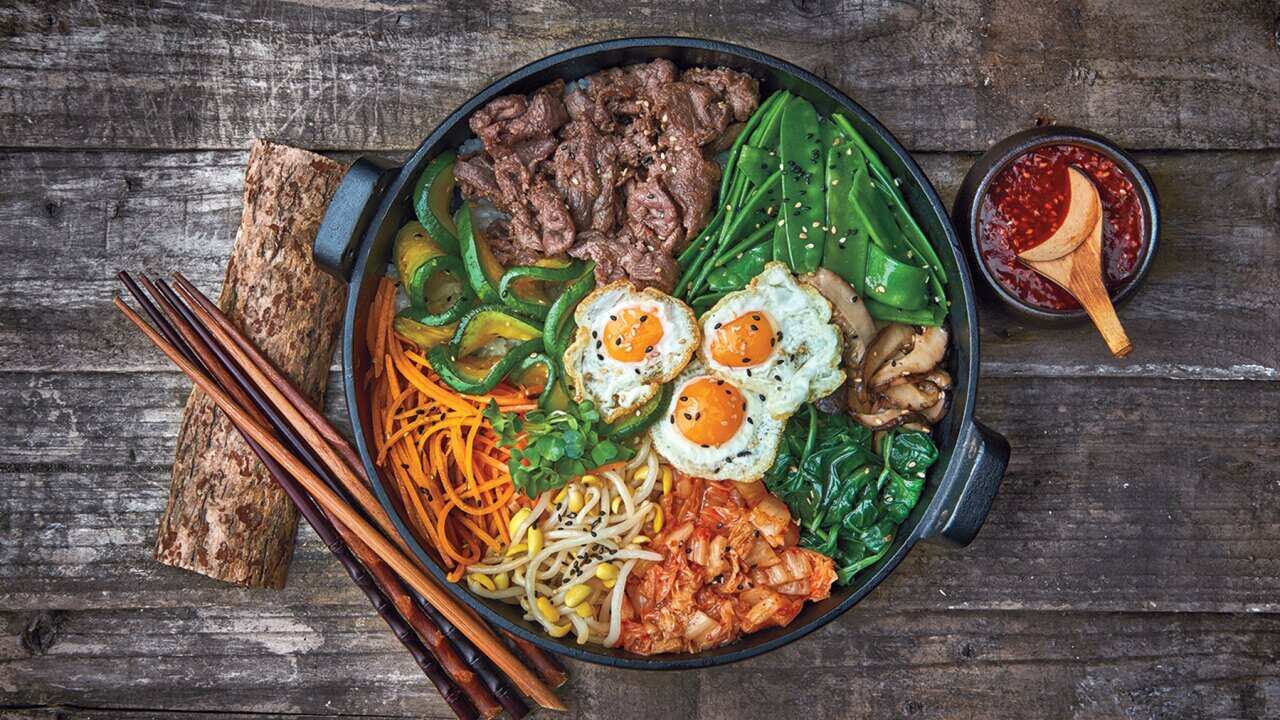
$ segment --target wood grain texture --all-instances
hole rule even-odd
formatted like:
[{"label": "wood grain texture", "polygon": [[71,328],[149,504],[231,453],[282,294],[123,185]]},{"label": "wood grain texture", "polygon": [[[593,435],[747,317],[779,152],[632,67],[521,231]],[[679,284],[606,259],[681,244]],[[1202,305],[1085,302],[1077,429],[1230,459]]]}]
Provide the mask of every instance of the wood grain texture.
[{"label": "wood grain texture", "polygon": [[[245,175],[241,219],[227,265],[219,304],[222,310],[301,391],[315,402],[325,389],[332,342],[340,319],[345,287],[314,265],[310,251],[326,207],[345,171],[344,165],[314,153],[258,140],[251,147]],[[282,588],[288,572],[298,518],[297,510],[232,424],[205,394],[193,390],[185,405],[172,467],[169,499],[157,530],[154,555],[159,562],[248,587]]]},{"label": "wood grain texture", "polygon": [[[208,293],[217,292],[237,221],[244,153],[0,152],[0,185],[12,190],[0,195],[0,222],[20,231],[0,234],[0,248],[16,265],[14,276],[0,287],[0,368],[14,370],[165,369],[166,363],[110,306],[115,268],[154,270],[178,267]],[[1162,248],[1143,288],[1118,313],[1140,350],[1125,362],[1112,359],[1090,325],[1048,329],[1026,324],[989,299],[981,303],[983,371],[986,376],[1111,376],[1210,379],[1280,380],[1280,313],[1275,312],[1274,278],[1280,277],[1280,152],[1139,153],[1157,184],[1165,208]],[[931,154],[917,157],[948,205],[973,157],[960,154]],[[1212,257],[1214,273],[1185,271],[1203,266]],[[43,248],[39,254],[25,251],[33,242]],[[47,301],[34,305],[28,298],[39,295]]]},{"label": "wood grain texture", "polygon": [[[1275,616],[1218,614],[1113,614],[1101,628],[1089,613],[907,612],[883,608],[854,610],[822,631],[778,651],[723,669],[669,673],[624,671],[572,663],[570,718],[776,718],[803,708],[806,717],[1001,718],[1005,717],[1142,718],[1270,717],[1280,709],[1280,622]],[[445,718],[448,710],[364,608],[354,606],[243,608],[214,606],[197,609],[153,610],[144,615],[120,610],[71,611],[55,615],[0,613],[0,637],[11,650],[1,656],[0,687],[11,688],[11,701],[41,706],[55,698],[73,707],[65,717],[149,718],[138,711],[113,713],[109,708],[145,708],[151,712],[215,706],[231,713]],[[135,678],[154,678],[140,707]]]},{"label": "wood grain texture", "polygon": [[291,3],[90,3],[25,1],[0,9],[0,49],[6,81],[0,100],[0,146],[83,148],[244,148],[254,136],[328,149],[408,149],[416,146],[434,124],[484,84],[526,62],[589,41],[632,35],[691,35],[736,41],[788,59],[834,82],[878,116],[913,150],[979,150],[1014,131],[1046,118],[1081,124],[1140,148],[1275,148],[1280,141],[1280,119],[1273,110],[1279,87],[1274,6],[1256,1],[1140,3],[1111,0],[1080,5],[999,0],[927,1],[904,3],[817,0],[710,4],[648,0],[623,3],[586,3],[562,0],[363,4],[348,0],[313,0]]}]

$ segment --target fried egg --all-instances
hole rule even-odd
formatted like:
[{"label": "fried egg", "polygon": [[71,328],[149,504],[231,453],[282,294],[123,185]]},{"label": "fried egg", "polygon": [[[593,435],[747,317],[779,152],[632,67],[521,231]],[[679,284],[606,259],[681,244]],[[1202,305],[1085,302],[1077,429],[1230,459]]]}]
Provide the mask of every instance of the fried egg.
[{"label": "fried egg", "polygon": [[711,374],[695,359],[675,382],[670,402],[663,415],[649,430],[656,451],[681,472],[707,479],[750,481],[761,477],[773,463],[781,440],[783,421],[772,417],[766,410],[764,396],[738,387],[732,382]]},{"label": "fried egg", "polygon": [[701,322],[704,336],[699,353],[708,370],[716,376],[731,381],[746,392],[763,395],[766,412],[774,418],[785,420],[803,404],[829,395],[843,384],[845,375],[840,366],[842,341],[839,329],[832,323],[830,303],[814,288],[799,284],[782,262],[770,262],[744,289],[728,294],[703,315]]},{"label": "fried egg", "polygon": [[638,290],[625,279],[598,288],[581,301],[574,312],[577,325],[575,338],[563,357],[566,374],[571,381],[578,400],[591,399],[606,420],[611,421],[652,398],[664,383],[677,376],[688,363],[700,343],[700,332],[693,312],[687,305],[653,288]]}]

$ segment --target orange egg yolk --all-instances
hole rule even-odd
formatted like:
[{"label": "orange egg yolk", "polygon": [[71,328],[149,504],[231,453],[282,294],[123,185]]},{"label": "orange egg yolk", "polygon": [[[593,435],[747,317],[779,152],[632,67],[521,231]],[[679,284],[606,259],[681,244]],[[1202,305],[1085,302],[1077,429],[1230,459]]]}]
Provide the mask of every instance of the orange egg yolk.
[{"label": "orange egg yolk", "polygon": [[612,313],[604,327],[602,340],[606,351],[613,359],[623,362],[637,362],[643,360],[648,353],[652,351],[663,336],[663,329],[656,313],[651,309],[639,307],[627,307]]},{"label": "orange egg yolk", "polygon": [[718,446],[730,440],[741,426],[746,416],[746,402],[738,388],[724,381],[709,377],[703,377],[689,382],[680,389],[674,409],[674,421],[679,431],[689,440],[702,446]]},{"label": "orange egg yolk", "polygon": [[761,311],[751,311],[740,316],[727,323],[719,324],[714,328],[710,348],[710,353],[713,360],[722,366],[733,367],[749,367],[761,364],[767,360],[772,352],[776,340],[773,326],[767,314]]}]

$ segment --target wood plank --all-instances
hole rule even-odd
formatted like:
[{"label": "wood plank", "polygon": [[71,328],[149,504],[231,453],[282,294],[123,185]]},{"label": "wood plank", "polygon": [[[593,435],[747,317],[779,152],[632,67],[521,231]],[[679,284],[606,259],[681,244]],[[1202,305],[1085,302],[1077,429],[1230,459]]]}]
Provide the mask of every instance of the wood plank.
[{"label": "wood plank", "polygon": [[[867,602],[868,607],[904,609],[1025,609],[1058,610],[1280,612],[1280,447],[1275,442],[1274,421],[1280,414],[1280,383],[1058,378],[1051,379],[993,378],[983,383],[977,416],[1007,434],[1014,449],[1012,464],[985,528],[972,546],[960,552],[922,544]],[[0,608],[31,610],[263,603],[361,603],[359,595],[309,532],[302,533],[290,583],[282,595],[238,591],[153,564],[149,557],[186,382],[174,373],[6,374],[0,379],[0,501]],[[334,391],[327,410],[336,417],[342,413]]]},{"label": "wood plank", "polygon": [[[1266,718],[1280,711],[1280,619],[1273,616],[1165,613],[906,612],[882,608],[855,610],[817,634],[728,670],[639,673],[571,663],[570,717],[610,717],[627,707],[627,717],[772,719],[801,707],[811,717],[1022,718],[1030,707],[1046,717],[1109,718],[1231,717]],[[177,609],[72,611],[50,616],[0,612],[0,683],[10,705],[71,705],[61,717],[138,719],[190,708],[263,717],[277,714],[448,717],[448,711],[374,617],[359,606],[311,607],[268,605],[243,608],[216,606]]]},{"label": "wood plank", "polygon": [[1127,145],[1145,148],[1276,147],[1280,140],[1280,118],[1273,112],[1280,81],[1275,71],[1274,13],[1266,4],[1239,0],[1219,4],[1211,13],[1195,0],[1148,4],[1109,0],[1080,7],[1005,1],[822,2],[702,4],[643,0],[622,5],[546,0],[533,3],[481,2],[440,4],[420,9],[342,1],[237,4],[164,2],[142,6],[24,0],[0,9],[5,90],[0,97],[0,145],[20,147],[241,149],[258,136],[306,147],[403,150],[415,147],[435,123],[493,78],[549,53],[589,41],[632,35],[678,34],[726,39],[778,55],[829,79],[873,111],[913,150],[980,150],[999,138],[1044,118],[1089,126]]},{"label": "wood plank", "polygon": [[[0,370],[163,369],[165,363],[107,302],[117,289],[113,274],[120,267],[158,272],[180,269],[210,293],[217,293],[238,218],[245,154],[237,152],[158,153],[0,152],[0,184],[11,190],[0,197],[0,224],[16,229],[0,238],[0,249],[10,261],[10,276],[0,288]],[[1280,299],[1274,279],[1280,275],[1280,152],[1246,152],[1144,153],[1139,156],[1154,176],[1166,210],[1162,248],[1145,287],[1119,312],[1138,348],[1126,361],[1113,360],[1090,326],[1046,329],[1016,319],[991,300],[981,302],[984,374],[989,377],[1058,375],[1280,380],[1280,315],[1272,310]],[[925,154],[919,158],[948,203],[973,158],[964,154]]]}]

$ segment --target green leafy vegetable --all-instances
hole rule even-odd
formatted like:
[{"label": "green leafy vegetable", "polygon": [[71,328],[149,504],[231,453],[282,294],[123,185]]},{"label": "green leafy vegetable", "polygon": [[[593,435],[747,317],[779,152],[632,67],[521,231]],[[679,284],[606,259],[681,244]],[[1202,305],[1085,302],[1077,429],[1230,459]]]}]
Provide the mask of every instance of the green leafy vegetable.
[{"label": "green leafy vegetable", "polygon": [[630,447],[614,441],[604,435],[605,426],[594,404],[589,401],[570,403],[566,410],[534,410],[522,415],[501,412],[496,403],[492,401],[483,413],[498,435],[502,445],[512,450],[508,465],[515,487],[533,499],[546,491],[563,486],[570,478],[580,476],[595,468],[614,462],[627,460],[635,455]]},{"label": "green leafy vegetable", "polygon": [[810,406],[808,413],[797,413],[788,423],[777,459],[764,479],[767,489],[785,502],[801,527],[801,544],[834,559],[840,584],[848,584],[860,571],[874,564],[887,552],[899,527],[920,499],[928,468],[938,459],[937,449],[927,434],[919,432],[886,432],[881,443],[888,450],[882,455],[875,452],[872,433],[845,415],[824,415]]}]

